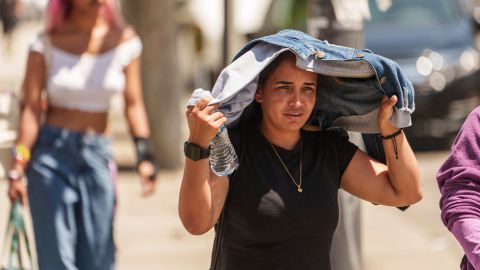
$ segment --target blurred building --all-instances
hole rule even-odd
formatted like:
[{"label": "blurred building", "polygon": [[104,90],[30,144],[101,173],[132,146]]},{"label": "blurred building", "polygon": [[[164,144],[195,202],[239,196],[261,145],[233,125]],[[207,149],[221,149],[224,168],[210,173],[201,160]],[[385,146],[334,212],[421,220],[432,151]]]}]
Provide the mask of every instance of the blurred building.
[{"label": "blurred building", "polygon": [[[224,34],[224,0],[208,0],[208,5],[206,0],[186,0],[185,6],[189,11],[192,17],[192,21],[198,26],[204,39],[203,49],[201,53],[202,61],[204,65],[217,73],[219,68],[222,68],[223,62],[222,55]],[[228,0],[230,4],[230,25],[228,37],[229,41],[228,56],[228,61],[230,61],[234,54],[239,51],[248,40],[248,34],[259,31],[263,24],[270,5],[273,0]],[[179,17],[180,21],[183,18]]]}]

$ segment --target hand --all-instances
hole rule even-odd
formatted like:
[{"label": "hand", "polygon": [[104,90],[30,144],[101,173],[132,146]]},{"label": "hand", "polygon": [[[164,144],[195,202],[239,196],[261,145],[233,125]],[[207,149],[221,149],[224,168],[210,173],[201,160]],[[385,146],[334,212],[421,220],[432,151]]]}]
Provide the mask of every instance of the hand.
[{"label": "hand", "polygon": [[221,112],[214,112],[219,106],[218,104],[212,105],[208,105],[209,99],[205,98],[201,98],[193,107],[189,107],[186,112],[186,115],[190,133],[188,140],[189,142],[194,143],[205,149],[208,148],[211,141],[219,131],[219,128],[226,123],[227,119]]},{"label": "hand", "polygon": [[139,163],[141,164],[138,164],[138,172],[140,176],[141,185],[142,187],[142,193],[141,193],[143,197],[149,196],[153,194],[155,190],[156,177],[154,165],[149,161],[143,161]]},{"label": "hand", "polygon": [[24,207],[25,207],[27,202],[27,186],[25,181],[21,180],[9,180],[8,192],[8,196],[10,200],[12,203],[19,199]]},{"label": "hand", "polygon": [[386,96],[383,97],[381,106],[380,107],[378,114],[378,118],[377,122],[380,129],[381,135],[386,136],[390,135],[398,131],[399,129],[400,128],[394,126],[391,121],[392,116],[393,118],[394,111],[394,107],[397,101],[397,97],[393,94],[390,98]]}]

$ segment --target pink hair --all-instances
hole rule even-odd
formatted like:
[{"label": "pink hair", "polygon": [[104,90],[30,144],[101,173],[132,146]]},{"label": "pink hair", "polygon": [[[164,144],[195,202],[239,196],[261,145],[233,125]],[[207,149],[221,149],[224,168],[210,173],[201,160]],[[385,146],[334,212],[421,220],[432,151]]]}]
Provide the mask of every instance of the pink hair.
[{"label": "pink hair", "polygon": [[[45,16],[45,24],[47,32],[53,31],[61,25],[65,20],[67,15],[67,11],[68,5],[67,1],[73,1],[71,0],[49,0],[46,11]],[[117,10],[116,0],[106,0],[100,11],[100,16],[106,19],[109,24],[113,26],[117,26],[121,24],[123,19],[118,15]]]}]

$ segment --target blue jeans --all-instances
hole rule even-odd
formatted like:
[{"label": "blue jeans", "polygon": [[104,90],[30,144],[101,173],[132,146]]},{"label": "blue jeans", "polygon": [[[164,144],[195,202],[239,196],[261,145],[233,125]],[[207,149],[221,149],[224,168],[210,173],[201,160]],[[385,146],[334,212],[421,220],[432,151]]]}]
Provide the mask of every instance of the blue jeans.
[{"label": "blue jeans", "polygon": [[115,248],[113,238],[113,218],[115,203],[115,193],[114,180],[112,176],[113,163],[109,139],[105,136],[90,134],[86,134],[46,125],[41,128],[32,152],[32,157],[26,172],[28,182],[28,194],[32,217],[38,257],[39,270],[110,270],[115,268]]}]

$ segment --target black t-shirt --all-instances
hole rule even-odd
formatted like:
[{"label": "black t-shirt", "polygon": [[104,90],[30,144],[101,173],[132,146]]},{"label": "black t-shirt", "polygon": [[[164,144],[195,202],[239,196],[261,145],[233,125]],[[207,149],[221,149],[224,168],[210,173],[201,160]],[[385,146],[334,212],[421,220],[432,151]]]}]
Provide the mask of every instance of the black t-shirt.
[{"label": "black t-shirt", "polygon": [[[299,192],[273,150],[269,142],[258,129],[256,125],[250,124],[229,129],[229,135],[240,160],[240,167],[230,177],[230,185],[228,197],[221,219],[221,229],[216,225],[217,236],[215,240],[211,270],[275,269],[330,270],[330,248],[333,234],[338,223],[338,206],[337,195],[341,177],[357,149],[355,145],[333,133],[302,131],[303,149],[302,169],[303,173],[302,187],[303,192]],[[278,153],[298,184],[299,181],[300,142],[291,151],[275,146]]]}]

